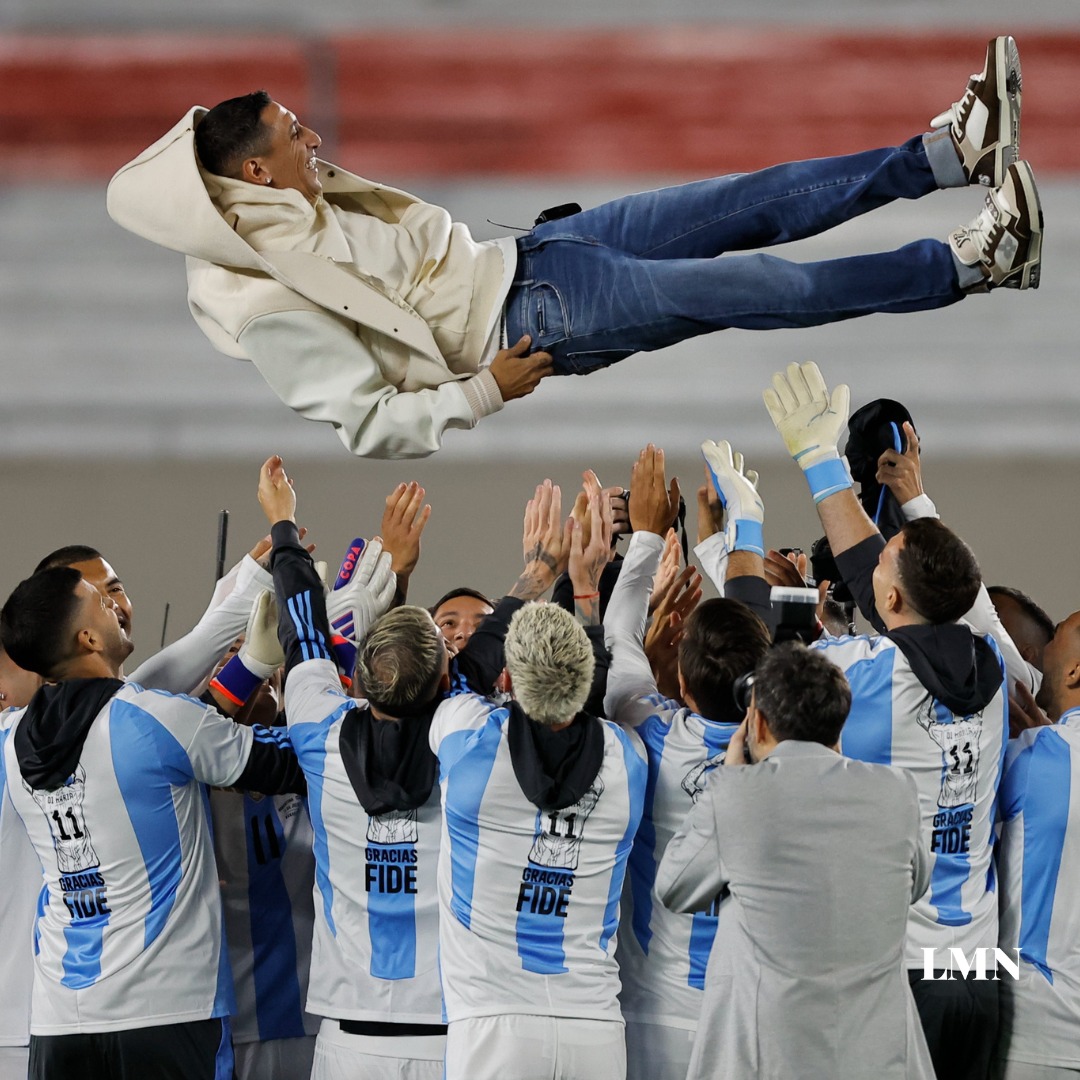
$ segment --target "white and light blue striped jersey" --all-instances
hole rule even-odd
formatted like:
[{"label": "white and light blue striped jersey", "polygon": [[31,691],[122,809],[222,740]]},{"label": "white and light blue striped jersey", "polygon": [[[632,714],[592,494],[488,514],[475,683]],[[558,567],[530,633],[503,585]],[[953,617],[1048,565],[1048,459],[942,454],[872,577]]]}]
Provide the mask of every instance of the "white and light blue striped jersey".
[{"label": "white and light blue striped jersey", "polygon": [[214,843],[222,896],[226,934],[237,1004],[231,1027],[234,1044],[317,1035],[319,1020],[305,1012],[314,916],[312,832],[304,800],[296,793],[272,796],[215,788],[210,795]]},{"label": "white and light blue striped jersey", "polygon": [[224,943],[219,888],[209,828],[208,798],[203,784],[230,786],[244,772],[254,735],[202,703],[126,683],[110,699],[89,728],[77,768],[64,785],[52,791],[31,790],[21,776],[14,745],[20,711],[3,749],[11,800],[22,819],[44,869],[46,886],[35,929],[35,975],[30,1029],[34,1035],[89,1033],[180,1023],[229,1015],[233,1008],[232,984]]},{"label": "white and light blue striped jersey", "polygon": [[[998,940],[997,903],[992,852],[996,799],[1007,740],[1007,698],[1003,685],[983,710],[967,715],[955,715],[920,683],[904,653],[887,637],[856,636],[821,639],[813,645],[846,673],[852,692],[852,708],[841,735],[840,750],[845,756],[868,762],[901,767],[913,773],[919,792],[923,839],[930,858],[930,888],[910,909],[904,959],[908,967],[923,968],[925,948],[937,949],[941,968],[947,967],[948,948],[956,947],[969,954],[978,948],[993,948]],[[985,639],[1000,664],[1000,653],[991,636]]]},{"label": "white and light blue striped jersey", "polygon": [[622,926],[617,954],[622,980],[621,1007],[626,1020],[659,1023],[694,1031],[700,1011],[706,968],[716,930],[718,905],[694,914],[672,912],[656,899],[653,892],[658,864],[671,838],[678,831],[703,788],[708,773],[721,762],[728,743],[738,724],[709,721],[678,703],[659,694],[640,699],[654,710],[635,730],[645,744],[648,760],[648,774],[643,815],[631,853],[623,893]]},{"label": "white and light blue striped jersey", "polygon": [[358,702],[342,694],[336,666],[331,660],[313,659],[294,666],[286,682],[286,711],[291,739],[308,783],[308,804],[314,839],[315,873],[315,922],[307,1008],[310,1013],[335,1019],[428,1024],[443,1023],[438,968],[438,907],[436,877],[441,817],[437,785],[428,801],[416,810],[368,816],[354,791],[341,752],[342,723]]},{"label": "white and light blue striped jersey", "polygon": [[9,709],[0,714],[0,882],[0,939],[4,944],[0,952],[0,1046],[27,1046],[29,1042],[29,1021],[33,974],[32,934],[37,902],[43,886],[42,868],[22,822],[15,811],[9,796],[6,760],[3,748],[19,710]]},{"label": "white and light blue striped jersey", "polygon": [[1000,946],[1011,958],[1020,953],[1020,979],[1002,978],[1002,1051],[1008,1059],[1074,1070],[1080,1068],[1080,905],[1076,902],[1080,883],[1080,708],[1065,713],[1054,726],[1025,730],[1009,747],[999,801],[1002,822],[998,861],[1001,895]]},{"label": "white and light blue striped jersey", "polygon": [[618,967],[614,958],[620,901],[627,860],[641,816],[647,777],[645,753],[637,736],[603,720],[604,749],[601,769],[584,797],[565,809],[543,813],[525,797],[517,780],[509,750],[507,709],[472,694],[461,694],[440,704],[431,728],[431,746],[439,758],[444,821],[439,867],[442,979],[448,1021],[509,1013],[620,1020]]}]

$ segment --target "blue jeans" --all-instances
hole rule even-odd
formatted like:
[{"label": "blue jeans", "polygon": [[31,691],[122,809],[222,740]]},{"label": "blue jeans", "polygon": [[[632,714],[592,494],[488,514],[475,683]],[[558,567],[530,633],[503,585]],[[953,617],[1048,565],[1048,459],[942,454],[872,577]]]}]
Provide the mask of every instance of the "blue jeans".
[{"label": "blue jeans", "polygon": [[725,328],[766,329],[813,326],[876,312],[907,312],[943,307],[963,298],[954,261],[947,243],[924,239],[890,252],[802,264],[763,254],[727,255],[811,236],[898,198],[916,199],[938,188],[920,135],[899,147],[775,166],[753,174],[736,174],[633,195],[537,227],[517,240],[518,267],[506,304],[507,332],[510,343],[529,333],[533,349],[551,352],[559,374],[584,374],[639,352],[659,349],[685,339]]}]

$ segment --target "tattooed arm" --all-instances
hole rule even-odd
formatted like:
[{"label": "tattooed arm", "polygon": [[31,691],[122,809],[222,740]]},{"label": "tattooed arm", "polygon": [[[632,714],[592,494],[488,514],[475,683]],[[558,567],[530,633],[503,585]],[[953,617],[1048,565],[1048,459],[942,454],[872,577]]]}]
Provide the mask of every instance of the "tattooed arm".
[{"label": "tattooed arm", "polygon": [[525,601],[538,599],[554,582],[556,578],[565,568],[569,558],[571,521],[563,522],[561,516],[561,489],[546,479],[536,490],[535,494],[526,507],[523,536],[524,570],[507,595]]},{"label": "tattooed arm", "polygon": [[561,493],[559,487],[546,480],[536,490],[526,507],[523,536],[524,569],[514,585],[476,631],[454,661],[454,683],[483,694],[490,694],[504,665],[503,644],[513,613],[526,602],[539,599],[566,567],[570,549],[570,523],[561,521]]}]

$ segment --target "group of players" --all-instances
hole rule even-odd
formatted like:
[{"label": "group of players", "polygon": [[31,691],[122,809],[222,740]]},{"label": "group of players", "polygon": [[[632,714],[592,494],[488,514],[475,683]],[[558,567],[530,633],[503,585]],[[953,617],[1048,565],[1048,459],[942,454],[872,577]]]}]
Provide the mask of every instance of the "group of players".
[{"label": "group of players", "polygon": [[[356,543],[328,589],[295,524],[296,496],[278,457],[262,466],[258,493],[272,532],[226,579],[195,630],[124,677],[133,617],[121,581],[98,552],[77,546],[53,553],[3,606],[1,863],[4,879],[4,1076],[83,1076],[274,1077],[587,1077],[825,1076],[1058,1077],[1076,1070],[1075,938],[1067,895],[1073,726],[1080,700],[1075,619],[1054,626],[1022,593],[999,593],[999,618],[968,547],[940,523],[922,487],[916,434],[907,423],[875,461],[877,482],[899,512],[887,543],[858,500],[838,446],[848,424],[847,387],[829,392],[811,363],[776,376],[765,403],[812,491],[840,577],[876,633],[853,635],[850,613],[823,589],[809,648],[771,645],[779,616],[768,586],[802,586],[806,565],[763,548],[764,510],[754,475],[725,442],[702,444],[710,482],[700,490],[697,558],[721,597],[702,602],[701,574],[680,562],[677,484],[666,482],[663,452],[647,446],[633,467],[629,492],[603,490],[590,472],[568,518],[557,486],[540,484],[525,510],[523,574],[497,603],[472,589],[454,589],[428,611],[403,602],[429,511],[417,484],[402,484],[387,498],[380,539]],[[786,822],[781,800],[754,826],[709,825],[717,799],[732,799],[732,774],[798,786],[800,764],[784,746],[819,747],[807,757],[818,795]],[[870,762],[871,800],[827,769],[843,760]],[[792,844],[807,864],[789,874]],[[761,929],[780,912],[792,926]],[[624,557],[613,540],[631,530]]]}]

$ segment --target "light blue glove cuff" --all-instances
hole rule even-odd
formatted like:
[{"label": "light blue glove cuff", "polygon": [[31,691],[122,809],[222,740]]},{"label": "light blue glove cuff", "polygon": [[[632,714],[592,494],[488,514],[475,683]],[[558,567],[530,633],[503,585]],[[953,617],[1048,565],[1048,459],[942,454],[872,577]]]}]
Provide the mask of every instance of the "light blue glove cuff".
[{"label": "light blue glove cuff", "polygon": [[762,557],[764,556],[763,537],[763,523],[748,519],[737,519],[734,523],[734,542],[730,543],[730,551],[747,551]]},{"label": "light blue glove cuff", "polygon": [[852,488],[853,484],[843,460],[838,457],[820,462],[806,469],[804,474],[808,483],[815,503],[819,503],[824,499],[843,490]]}]

